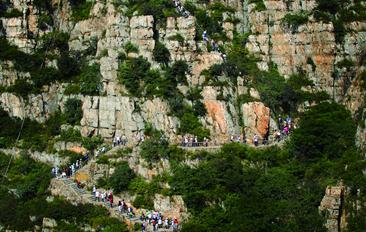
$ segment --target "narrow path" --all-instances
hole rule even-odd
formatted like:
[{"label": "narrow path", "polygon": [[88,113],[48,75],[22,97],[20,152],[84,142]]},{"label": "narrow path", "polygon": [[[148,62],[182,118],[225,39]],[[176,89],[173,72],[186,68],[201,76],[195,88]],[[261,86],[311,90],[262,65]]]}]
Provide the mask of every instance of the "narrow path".
[{"label": "narrow path", "polygon": [[[70,178],[53,178],[51,181],[51,191],[52,195],[60,195],[64,197],[68,200],[75,203],[86,204],[88,203],[97,206],[106,208],[109,212],[111,217],[117,218],[119,220],[127,224],[132,229],[134,224],[138,223],[142,224],[144,222],[137,216],[131,216],[126,212],[121,212],[118,210],[118,206],[114,203],[114,207],[111,209],[109,202],[103,201],[105,202],[99,202],[95,200],[93,195],[84,189],[78,187],[76,183]],[[170,232],[174,230],[171,228],[167,229],[163,228],[159,228],[158,231],[165,232]],[[153,231],[152,223],[147,225],[146,231]],[[117,197],[114,197],[114,202],[122,200]],[[127,205],[132,205],[126,202]],[[133,210],[136,212],[136,209]]]}]

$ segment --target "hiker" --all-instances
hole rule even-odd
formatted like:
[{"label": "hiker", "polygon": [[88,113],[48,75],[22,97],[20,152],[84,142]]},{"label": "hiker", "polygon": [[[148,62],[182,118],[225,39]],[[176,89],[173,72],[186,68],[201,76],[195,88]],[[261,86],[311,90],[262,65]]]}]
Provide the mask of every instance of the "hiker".
[{"label": "hiker", "polygon": [[257,134],[255,134],[253,139],[255,147],[256,146],[258,146],[258,144],[259,140],[258,142],[259,139]]},{"label": "hiker", "polygon": [[281,130],[282,130],[283,120],[280,114],[278,117],[278,129]]},{"label": "hiker", "polygon": [[205,30],[202,34],[203,41],[207,43],[208,41],[207,35],[207,31]]},{"label": "hiker", "polygon": [[141,226],[142,230],[142,232],[145,232],[146,230],[147,225],[145,221],[144,221]]},{"label": "hiker", "polygon": [[123,146],[127,145],[128,140],[127,139],[126,135],[122,135],[122,144]]},{"label": "hiker", "polygon": [[93,185],[92,193],[93,193],[94,199],[95,201],[96,193],[96,189],[95,185]]},{"label": "hiker", "polygon": [[208,140],[205,136],[203,140],[204,142],[203,146],[204,144],[204,146],[208,147]]},{"label": "hiker", "polygon": [[164,223],[165,229],[169,229],[169,222],[168,218],[166,218]]},{"label": "hiker", "polygon": [[111,191],[108,196],[110,205],[110,208],[113,208],[113,194]]},{"label": "hiker", "polygon": [[174,217],[173,224],[173,231],[177,231],[178,229],[178,220],[175,218]]},{"label": "hiker", "polygon": [[100,195],[99,191],[96,190],[95,195],[95,199],[98,203],[100,200]]},{"label": "hiker", "polygon": [[283,131],[283,133],[287,136],[289,133],[289,128],[286,124],[286,126],[284,126]]},{"label": "hiker", "polygon": [[211,44],[213,52],[214,51],[218,51],[218,47],[216,42],[213,40],[211,40]]},{"label": "hiker", "polygon": [[116,147],[117,145],[117,138],[115,136],[113,139],[113,147]]},{"label": "hiker", "polygon": [[198,143],[198,137],[196,135],[194,138],[194,142],[195,146],[196,146],[200,145]]},{"label": "hiker", "polygon": [[53,166],[51,171],[52,177],[56,177],[56,173],[55,175],[56,171],[54,167]]},{"label": "hiker", "polygon": [[279,130],[276,130],[274,134],[275,140],[278,142],[280,142],[281,138],[281,134]]}]

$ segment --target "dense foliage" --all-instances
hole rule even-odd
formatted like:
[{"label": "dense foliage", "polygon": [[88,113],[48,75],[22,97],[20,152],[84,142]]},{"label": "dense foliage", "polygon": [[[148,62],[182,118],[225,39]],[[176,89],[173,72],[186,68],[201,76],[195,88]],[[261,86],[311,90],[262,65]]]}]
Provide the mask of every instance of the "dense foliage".
[{"label": "dense foliage", "polygon": [[[107,210],[100,207],[95,207],[89,204],[76,206],[62,199],[58,198],[48,201],[46,199],[48,195],[47,191],[51,176],[50,167],[36,162],[30,158],[28,154],[21,154],[20,158],[15,159],[11,164],[6,177],[1,176],[0,196],[0,224],[6,228],[14,230],[33,230],[35,225],[41,226],[44,217],[55,219],[58,224],[56,231],[82,231],[82,227],[88,224],[98,231],[127,231],[126,226],[116,219],[110,218]],[[0,169],[2,175],[4,173],[10,157],[0,153]]]},{"label": "dense foliage", "polygon": [[[219,153],[202,156],[202,160],[197,166],[193,167],[181,164],[173,167],[173,175],[169,183],[173,194],[182,194],[184,199],[193,215],[192,219],[184,225],[182,231],[313,231],[326,231],[323,227],[324,220],[317,210],[327,184],[334,184],[341,179],[352,189],[348,200],[347,209],[353,212],[351,218],[351,227],[358,231],[365,225],[364,218],[365,209],[357,210],[352,203],[357,199],[365,199],[365,189],[366,179],[362,172],[366,165],[361,156],[355,149],[354,140],[355,130],[349,113],[342,107],[333,103],[322,103],[309,110],[300,122],[300,127],[294,131],[294,139],[282,150],[275,147],[262,150],[255,150],[240,144],[233,144],[225,145]],[[357,189],[361,189],[361,194],[357,195]]]},{"label": "dense foliage", "polygon": [[118,193],[122,191],[127,190],[129,183],[135,176],[135,173],[131,169],[129,166],[128,162],[124,161],[123,161],[116,166],[114,173],[113,173],[108,181],[109,181],[111,187],[113,188],[114,192]]},{"label": "dense foliage", "polygon": [[67,100],[65,104],[65,108],[64,112],[67,122],[73,125],[80,125],[80,121],[82,117],[82,104],[81,100],[72,98],[71,98]]}]

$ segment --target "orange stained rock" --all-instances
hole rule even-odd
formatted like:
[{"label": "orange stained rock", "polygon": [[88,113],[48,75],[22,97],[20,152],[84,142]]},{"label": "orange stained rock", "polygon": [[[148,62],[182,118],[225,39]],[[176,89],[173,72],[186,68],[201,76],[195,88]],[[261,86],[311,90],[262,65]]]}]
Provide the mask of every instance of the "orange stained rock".
[{"label": "orange stained rock", "polygon": [[221,133],[225,134],[226,132],[227,134],[227,125],[224,112],[225,112],[225,110],[223,104],[217,101],[208,100],[204,102],[208,115],[214,122],[215,127],[218,127]]},{"label": "orange stained rock", "polygon": [[75,146],[68,149],[71,151],[79,154],[84,154],[87,150],[83,147],[78,146]]}]

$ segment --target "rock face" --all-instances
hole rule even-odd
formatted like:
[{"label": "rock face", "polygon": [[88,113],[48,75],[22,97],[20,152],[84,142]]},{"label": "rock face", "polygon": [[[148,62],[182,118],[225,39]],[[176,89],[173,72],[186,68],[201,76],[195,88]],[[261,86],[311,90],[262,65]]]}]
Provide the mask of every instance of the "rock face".
[{"label": "rock face", "polygon": [[154,201],[154,209],[162,213],[165,217],[174,218],[180,218],[181,221],[187,219],[187,209],[183,200],[181,196],[177,196],[167,197],[164,196],[159,194],[155,194]]},{"label": "rock face", "polygon": [[105,138],[111,138],[115,135],[126,135],[129,141],[133,141],[136,137],[139,134],[144,130],[145,122],[149,122],[156,128],[163,131],[174,141],[176,130],[179,124],[177,119],[167,115],[168,109],[166,104],[159,99],[149,100],[142,103],[137,109],[138,102],[128,97],[117,97],[113,96],[101,97],[90,97],[86,96],[83,101],[83,117],[81,122],[83,135],[96,134],[100,134]]},{"label": "rock face", "polygon": [[258,135],[262,139],[266,136],[269,131],[270,117],[270,109],[260,102],[250,102],[242,105],[242,116],[244,123],[245,133],[246,137],[251,138],[253,138],[254,135]]},{"label": "rock face", "polygon": [[346,226],[341,222],[345,220],[341,218],[346,216],[342,210],[343,209],[344,193],[345,191],[343,186],[328,186],[325,191],[325,195],[323,198],[319,207],[319,211],[325,214],[326,219],[326,223],[325,225],[328,231],[331,232],[339,232],[344,230]]},{"label": "rock face", "polygon": [[205,86],[202,92],[202,95],[204,99],[204,104],[207,110],[207,114],[205,118],[205,126],[210,129],[210,132],[215,143],[219,144],[228,141],[230,135],[240,135],[241,131],[240,131],[238,115],[233,104],[232,103],[219,100],[217,100],[218,90],[210,86]]}]

